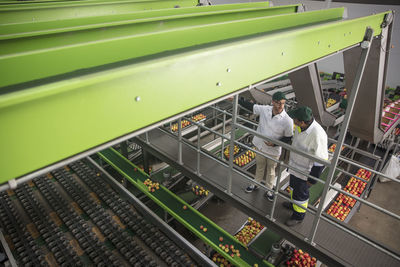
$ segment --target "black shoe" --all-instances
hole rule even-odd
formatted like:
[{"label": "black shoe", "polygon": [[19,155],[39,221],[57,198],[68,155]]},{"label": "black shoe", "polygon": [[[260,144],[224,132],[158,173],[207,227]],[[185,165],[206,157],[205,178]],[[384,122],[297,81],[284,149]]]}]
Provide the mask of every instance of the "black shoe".
[{"label": "black shoe", "polygon": [[286,201],[282,203],[283,206],[288,209],[292,210],[293,205],[292,204],[291,202]]},{"label": "black shoe", "polygon": [[271,191],[267,191],[264,196],[270,201],[272,202],[274,199],[274,195]]},{"label": "black shoe", "polygon": [[297,225],[298,224],[302,223],[303,220],[300,220],[290,219],[286,221],[285,224],[290,227],[293,226]]},{"label": "black shoe", "polygon": [[256,185],[249,185],[245,190],[246,193],[250,193],[258,189],[258,186]]}]

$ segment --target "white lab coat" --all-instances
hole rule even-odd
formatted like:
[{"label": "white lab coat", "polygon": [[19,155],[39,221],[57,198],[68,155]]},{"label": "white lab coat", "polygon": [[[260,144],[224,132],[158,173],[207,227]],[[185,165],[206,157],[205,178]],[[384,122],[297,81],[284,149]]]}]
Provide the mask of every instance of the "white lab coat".
[{"label": "white lab coat", "polygon": [[[302,132],[300,128],[296,126],[294,131],[294,135],[293,139],[292,146],[304,152],[328,161],[328,138],[326,133],[324,129],[314,120],[310,126],[306,130]],[[306,173],[309,173],[314,163],[314,160],[307,158],[296,153],[291,150],[289,161],[289,165],[298,169]],[[307,180],[307,176],[304,175],[294,170],[289,169],[289,173],[303,180]]]},{"label": "white lab coat", "polygon": [[[253,105],[253,113],[260,116],[258,125],[257,132],[263,135],[272,139],[278,140],[284,137],[288,137],[292,136],[293,132],[293,121],[286,112],[285,109],[279,114],[272,117],[272,106],[264,105]],[[281,146],[267,146],[264,140],[254,135],[253,142],[257,149],[267,154],[279,157],[281,153]]]}]

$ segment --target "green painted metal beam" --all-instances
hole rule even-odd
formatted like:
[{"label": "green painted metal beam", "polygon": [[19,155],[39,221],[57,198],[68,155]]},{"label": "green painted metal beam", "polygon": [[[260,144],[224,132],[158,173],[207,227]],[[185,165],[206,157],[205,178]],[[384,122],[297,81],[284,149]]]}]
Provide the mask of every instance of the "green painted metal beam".
[{"label": "green painted metal beam", "polygon": [[85,17],[107,15],[120,14],[143,10],[151,10],[168,8],[196,6],[198,2],[195,0],[172,0],[146,1],[124,0],[126,1],[109,1],[89,3],[82,1],[70,1],[67,3],[52,3],[52,5],[42,6],[39,4],[30,4],[33,6],[28,8],[25,4],[23,7],[12,5],[13,6],[0,5],[0,24],[29,22],[34,21],[39,21],[56,20],[60,18],[66,19],[71,18]]},{"label": "green painted metal beam", "polygon": [[[144,21],[135,21],[130,24],[68,32],[64,32],[42,36],[11,39],[0,41],[0,71],[4,77],[0,82],[0,87],[21,83],[67,73],[81,69],[85,69],[126,60],[130,60],[159,53],[220,41],[252,35],[266,33],[341,19],[343,12],[342,8],[292,14],[286,14],[278,16],[269,16],[269,9],[257,11],[249,11],[231,14],[186,17]],[[261,15],[266,12],[266,16]],[[248,18],[253,16],[257,18]]]},{"label": "green painted metal beam", "polygon": [[[77,3],[78,0],[72,0],[76,2],[72,2],[71,0],[26,0],[28,1],[20,0],[12,0],[14,1],[6,0],[0,0],[0,5],[20,5],[18,6],[23,7],[27,6],[27,7],[38,4],[43,5],[51,5],[60,3],[64,3],[68,4]],[[79,0],[80,3],[87,3],[102,2],[111,1],[109,0]],[[155,0],[133,0],[137,2],[153,1]],[[118,1],[121,2],[121,0]]]},{"label": "green painted metal beam", "polygon": [[[232,38],[235,31],[239,32],[248,30],[249,20],[218,25],[232,35],[228,40],[203,44],[160,54],[153,54],[140,59],[101,67],[90,73],[83,71],[44,83],[33,82],[26,84],[24,90],[15,86],[0,89],[0,151],[0,183],[13,179],[95,147],[114,139],[164,120],[175,115],[224,96],[262,80],[273,77],[297,67],[358,43],[363,40],[366,27],[372,27],[376,36],[380,34],[382,22],[388,12],[378,14],[352,20],[302,26],[249,37]],[[69,61],[67,57],[61,63],[67,65],[91,60],[91,57],[107,57],[108,50],[91,51],[95,46],[81,54],[80,60]],[[38,63],[29,69],[34,72],[37,67],[44,73],[49,72],[61,61],[55,60],[58,56]],[[197,35],[206,38],[210,38],[206,26],[196,28]],[[139,49],[146,50],[145,46],[127,46],[134,52]],[[176,42],[181,41],[171,30],[169,37]],[[25,72],[16,71],[6,75],[25,76]],[[151,43],[163,41],[168,46],[168,40],[154,38]],[[122,47],[113,47],[112,50],[125,51]],[[209,28],[215,30],[214,24]],[[96,52],[91,55],[85,53]],[[194,34],[188,36],[195,38]]]},{"label": "green painted metal beam", "polygon": [[[140,190],[193,233],[236,266],[255,266],[256,263],[259,266],[274,266],[266,261],[258,258],[249,252],[246,247],[231,235],[174,194],[165,187],[161,185],[159,189],[154,192],[150,192],[143,182],[150,177],[116,151],[111,148],[100,152],[97,154],[114,168],[136,187]],[[241,257],[233,257],[219,247],[219,243],[234,245],[235,249],[239,249]],[[202,225],[207,228],[206,232],[202,231],[199,227]],[[219,242],[219,237],[223,237],[223,242]],[[186,210],[182,209],[185,204],[188,208]]]},{"label": "green painted metal beam", "polygon": [[0,25],[0,40],[46,34],[76,30],[124,25],[131,23],[135,20],[145,21],[151,19],[165,19],[182,18],[190,16],[200,16],[238,14],[238,19],[245,11],[249,15],[254,14],[255,17],[262,15],[276,15],[296,12],[300,5],[295,5],[281,6],[269,8],[266,6],[262,7],[257,3],[235,4],[212,6],[206,6],[179,8],[145,11],[141,11],[124,14],[68,19],[60,19],[47,21],[3,24]]}]

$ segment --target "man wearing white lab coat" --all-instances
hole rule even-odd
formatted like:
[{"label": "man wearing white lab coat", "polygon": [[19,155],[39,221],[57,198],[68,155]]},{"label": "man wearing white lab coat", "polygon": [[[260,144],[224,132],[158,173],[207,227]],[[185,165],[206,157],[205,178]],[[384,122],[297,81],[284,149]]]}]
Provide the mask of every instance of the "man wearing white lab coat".
[{"label": "man wearing white lab coat", "polygon": [[[303,106],[289,112],[290,117],[294,120],[295,127],[292,145],[295,148],[316,157],[327,160],[328,158],[328,138],[324,129],[313,118],[312,111],[309,107]],[[286,223],[286,225],[291,226],[301,223],[305,216],[306,211],[304,208],[308,207],[310,181],[308,177],[290,168],[289,167],[291,194],[291,198],[294,203],[291,207],[293,211],[291,218]],[[291,151],[288,165],[309,174],[315,162],[311,159],[307,158]]]},{"label": "man wearing white lab coat", "polygon": [[[258,105],[247,102],[243,100],[239,100],[239,104],[254,112],[254,114],[259,115],[259,124],[257,130],[257,132],[268,137],[269,138],[282,141],[288,139],[290,140],[293,133],[293,120],[289,117],[284,108],[286,101],[285,94],[281,92],[275,92],[272,97],[272,101],[271,105]],[[276,162],[257,153],[256,156],[256,169],[255,180],[259,183],[264,179],[266,187],[272,190],[275,184],[276,179],[275,175],[275,171],[277,164]],[[263,152],[272,158],[278,160],[281,154],[281,147],[256,136],[254,136],[253,143],[258,150]],[[249,194],[258,188],[256,184],[251,184],[244,190]],[[273,194],[271,191],[267,191],[265,195],[268,200],[273,201]]]}]

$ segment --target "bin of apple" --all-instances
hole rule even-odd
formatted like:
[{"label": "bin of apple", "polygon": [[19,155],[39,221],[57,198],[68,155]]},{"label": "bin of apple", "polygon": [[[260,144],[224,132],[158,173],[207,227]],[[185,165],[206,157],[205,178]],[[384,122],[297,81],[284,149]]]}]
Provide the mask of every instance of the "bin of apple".
[{"label": "bin of apple", "polygon": [[207,196],[209,193],[209,191],[205,189],[201,186],[195,185],[197,186],[193,186],[192,189],[193,193],[194,193],[198,196],[204,196],[202,195]]},{"label": "bin of apple", "polygon": [[356,202],[357,201],[353,198],[348,196],[341,193],[340,193],[338,197],[337,196],[336,201],[342,201],[340,202],[344,204],[344,205],[353,208]]},{"label": "bin of apple", "polygon": [[148,179],[147,179],[143,182],[145,186],[147,186],[149,192],[154,192],[159,189],[159,185],[160,186],[158,182],[153,182],[152,180]]},{"label": "bin of apple", "polygon": [[293,254],[290,260],[289,259],[286,263],[287,266],[295,266],[304,267],[302,266],[312,267],[316,266],[316,261],[317,261],[315,257],[311,257],[308,253],[304,252],[300,249],[299,250],[295,249],[293,250]]},{"label": "bin of apple", "polygon": [[326,107],[328,108],[334,105],[337,101],[335,99],[329,98],[327,101]]},{"label": "bin of apple", "polygon": [[[190,125],[190,122],[186,120],[181,120],[181,129],[182,129]],[[172,123],[171,130],[174,132],[178,131],[178,123],[174,123],[173,125]]]},{"label": "bin of apple", "polygon": [[[227,146],[224,150],[224,156],[227,158],[225,159],[229,159],[230,147],[231,146]],[[234,155],[238,154],[240,150],[239,146],[235,145],[234,146]]]},{"label": "bin of apple", "polygon": [[196,122],[200,121],[206,118],[206,116],[204,114],[200,113],[198,114],[197,114],[193,116],[192,117],[191,119]]},{"label": "bin of apple", "polygon": [[366,170],[362,168],[361,168],[357,171],[356,176],[357,176],[366,180],[369,181],[372,174],[371,172]]},{"label": "bin of apple", "polygon": [[346,186],[344,189],[344,191],[346,191],[356,196],[360,197],[365,188],[367,183],[353,177],[351,177]]},{"label": "bin of apple", "polygon": [[347,217],[351,210],[349,207],[343,204],[342,200],[335,200],[335,202],[328,208],[327,213],[328,214],[337,219],[341,221],[344,221],[346,217]]},{"label": "bin of apple", "polygon": [[[336,148],[336,144],[332,144],[328,149],[329,152],[334,153],[334,152]],[[344,147],[343,145],[341,148],[341,151],[343,151]]]},{"label": "bin of apple", "polygon": [[234,163],[240,167],[244,166],[251,162],[255,157],[255,153],[252,151],[248,151],[250,150],[246,151],[246,152],[239,156],[234,159]]},{"label": "bin of apple", "polygon": [[248,220],[246,224],[234,237],[242,243],[246,245],[265,227],[259,223],[251,218],[248,218]]}]

